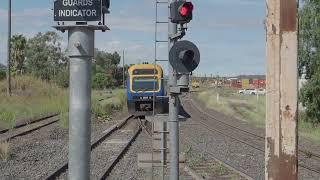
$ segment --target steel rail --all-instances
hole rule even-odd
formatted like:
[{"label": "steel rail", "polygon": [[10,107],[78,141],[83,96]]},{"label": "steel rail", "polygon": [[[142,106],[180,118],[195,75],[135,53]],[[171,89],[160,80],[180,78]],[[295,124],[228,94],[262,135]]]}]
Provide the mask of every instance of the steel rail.
[{"label": "steel rail", "polygon": [[40,120],[38,120],[38,121],[28,125],[24,125],[19,128],[13,129],[13,131],[10,131],[10,130],[6,132],[1,134],[0,138],[0,142],[10,141],[12,139],[16,138],[16,137],[25,135],[35,131],[42,128],[50,125],[59,121],[59,118],[56,116],[50,116],[52,117],[43,118]]},{"label": "steel rail", "polygon": [[37,117],[35,117],[23,119],[17,121],[18,123],[12,128],[8,128],[2,129],[0,130],[0,134],[6,133],[7,132],[13,129],[17,129],[31,124],[36,123],[41,121],[52,117],[60,115],[57,113],[50,113],[52,114],[42,115],[41,115]]},{"label": "steel rail", "polygon": [[141,132],[142,131],[142,127],[140,126],[137,131],[136,131],[134,135],[120,152],[117,156],[116,159],[112,162],[110,166],[108,166],[104,172],[105,172],[100,179],[101,180],[107,179],[107,178],[114,168],[119,162],[120,160],[129,149],[132,144],[136,139]]},{"label": "steel rail", "polygon": [[[93,150],[102,142],[107,138],[111,136],[116,130],[118,130],[124,126],[128,121],[134,117],[135,116],[131,115],[125,118],[125,119],[121,121],[117,124],[111,127],[106,131],[103,134],[102,133],[98,139],[91,143],[91,151]],[[53,180],[57,179],[60,175],[66,171],[67,171],[68,167],[68,160],[66,160],[62,165],[53,171],[45,178],[43,179],[49,180]]]},{"label": "steel rail", "polygon": [[[198,120],[199,123],[203,125],[203,127],[211,132],[218,132],[218,133],[223,135],[229,138],[239,142],[246,145],[263,153],[265,152],[265,150],[255,146],[251,144],[234,137],[222,132],[222,131],[219,130],[214,128],[209,128],[210,126],[202,120]],[[320,170],[318,170],[309,166],[304,165],[300,163],[299,162],[299,166],[310,171],[314,172],[318,174],[320,174]],[[197,108],[193,108],[199,111],[197,112],[203,113],[197,109]]]},{"label": "steel rail", "polygon": [[[197,110],[203,114],[222,124],[225,124],[227,126],[243,132],[245,133],[264,140],[266,138],[262,136],[261,136],[246,130],[242,129],[238,127],[225,122],[220,120],[212,115],[199,108],[196,104],[196,102],[192,99],[190,99],[190,104]],[[310,158],[314,157],[318,159],[317,160],[320,160],[320,154],[319,154],[302,149],[297,150]],[[313,159],[315,160],[317,159]]]}]

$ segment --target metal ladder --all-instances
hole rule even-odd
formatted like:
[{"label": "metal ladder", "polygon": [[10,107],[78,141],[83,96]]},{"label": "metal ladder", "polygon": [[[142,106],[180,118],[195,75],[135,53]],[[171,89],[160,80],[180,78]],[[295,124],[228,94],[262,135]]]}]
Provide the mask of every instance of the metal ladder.
[{"label": "metal ladder", "polygon": [[[156,97],[154,91],[153,98],[153,110],[152,131],[152,166],[152,179],[154,179],[153,175],[154,173],[154,169],[156,168],[160,168],[160,174],[163,180],[164,178],[164,170],[166,166],[166,160],[168,149],[168,147],[166,143],[168,131],[167,130],[166,123],[164,120],[159,122],[159,120],[156,120],[155,115],[155,103]],[[168,8],[169,4],[169,0],[165,1],[166,0],[158,1],[160,0],[155,0],[155,25],[154,46],[154,69],[156,69],[156,65],[160,62],[168,62],[168,59],[159,59],[158,56],[158,48],[159,44],[168,43],[168,39],[164,40],[160,40],[158,36],[159,30],[159,25],[162,24],[168,24],[168,20],[166,21],[160,21],[159,18],[159,8],[163,8],[161,6]],[[156,155],[160,156],[160,163],[159,163],[154,160],[159,160],[154,158],[158,156]],[[165,79],[165,76],[162,77],[163,83]],[[155,82],[154,84],[154,90],[155,88]],[[168,19],[167,16],[166,19]],[[158,142],[158,144],[155,143]],[[154,128],[156,127],[157,129]]]}]

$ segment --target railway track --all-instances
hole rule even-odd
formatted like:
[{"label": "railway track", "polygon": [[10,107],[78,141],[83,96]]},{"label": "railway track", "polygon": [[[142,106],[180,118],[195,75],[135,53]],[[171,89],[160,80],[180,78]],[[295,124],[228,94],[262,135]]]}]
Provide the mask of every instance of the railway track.
[{"label": "railway track", "polygon": [[[95,153],[102,151],[105,157],[109,156],[107,162],[102,160],[104,162],[94,162],[95,166],[99,166],[97,167],[91,168],[92,170],[98,172],[96,173],[91,173],[91,177],[94,174],[94,179],[106,179],[130,147],[142,131],[142,127],[140,126],[133,131],[123,130],[123,128],[131,123],[132,124],[135,117],[131,115],[110,128],[102,133],[98,138],[91,143],[91,156],[95,156]],[[63,174],[67,172],[68,168],[68,161],[65,161],[60,167],[52,171],[47,177],[43,178],[49,180],[59,179]],[[118,141],[115,141],[114,140],[118,138]],[[120,137],[121,141],[119,141]],[[110,140],[107,142],[105,141]],[[106,163],[108,164],[101,164]],[[107,145],[104,144],[107,143]],[[99,170],[96,169],[99,168]]]},{"label": "railway track", "polygon": [[24,122],[19,123],[14,127],[11,129],[2,129],[0,132],[0,142],[10,141],[12,139],[16,137],[25,135],[44,127],[48,126],[59,121],[59,118],[57,113],[43,116],[37,118],[33,118],[22,121]]},{"label": "railway track", "polygon": [[[215,117],[199,108],[192,99],[187,101],[188,106],[194,110],[200,115],[197,121],[199,123],[210,132],[218,133],[233,140],[245,145],[259,152],[264,154],[264,137],[260,135],[251,132],[243,129],[235,125],[227,123]],[[300,158],[299,167],[300,167],[313,172],[320,175],[320,171],[319,167],[315,168],[310,166],[305,163],[309,159],[313,160],[313,164],[320,165],[320,155],[309,151],[300,149],[299,152],[308,157],[307,160],[305,157],[302,161]],[[188,142],[192,144],[192,140],[189,139]],[[250,177],[252,177],[244,172],[241,172]],[[209,155],[214,156],[213,154],[208,153]],[[230,167],[231,165],[226,164]],[[314,162],[317,161],[317,163]]]},{"label": "railway track", "polygon": [[[251,132],[240,128],[236,126],[225,122],[220,120],[212,115],[199,108],[198,105],[195,104],[194,100],[191,99],[192,106],[203,114],[204,114],[209,117],[213,120],[225,125],[234,129],[242,132],[248,135],[250,135],[264,141],[265,139],[265,137]],[[306,150],[301,147],[299,147],[299,153],[302,153],[310,158],[312,158],[320,160],[320,154],[319,154]]]}]

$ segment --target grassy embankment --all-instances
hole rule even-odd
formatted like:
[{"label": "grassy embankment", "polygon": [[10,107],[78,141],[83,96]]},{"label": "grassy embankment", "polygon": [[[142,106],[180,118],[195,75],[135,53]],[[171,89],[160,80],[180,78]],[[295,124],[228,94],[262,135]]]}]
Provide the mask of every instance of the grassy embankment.
[{"label": "grassy embankment", "polygon": [[[60,119],[60,126],[63,128],[68,128],[68,89],[62,89],[53,84],[48,83],[32,77],[25,77],[17,77],[12,80],[12,90],[13,94],[10,98],[6,94],[6,81],[0,81],[0,126],[9,128],[13,127],[18,119],[29,117],[33,117],[49,113],[59,113]],[[126,99],[124,90],[113,90],[111,91],[92,91],[92,113],[99,118],[98,119],[103,121],[112,119],[110,116],[113,111],[126,111],[126,107],[125,105]],[[0,142],[0,159],[7,161],[10,157],[11,152],[10,150],[10,142]]]},{"label": "grassy embankment", "polygon": [[[237,94],[237,92],[233,90],[229,89],[213,89],[209,90],[205,90],[198,93],[196,97],[201,101],[205,103],[208,108],[211,108],[230,116],[233,116],[244,121],[246,121],[258,127],[263,128],[265,127],[265,113],[266,115],[265,107],[266,101],[265,96],[258,96],[260,97],[249,95],[243,95]],[[300,118],[299,119],[299,130],[300,134],[304,137],[320,143],[320,126],[314,126],[311,124],[304,121],[305,117],[303,113],[299,113]]]},{"label": "grassy embankment", "polygon": [[[34,78],[25,76],[23,77],[16,77],[12,82],[12,87],[13,93],[12,97],[6,97],[6,86],[5,81],[0,82],[0,122],[2,126],[11,127],[15,125],[17,119],[28,117],[32,117],[48,113],[56,112],[60,113],[60,125],[64,128],[68,127],[68,89],[62,89],[53,84],[50,84]],[[125,94],[124,90],[114,90],[110,91],[92,91],[92,112],[101,119],[108,120],[112,111],[119,110],[124,110],[125,98]]]}]

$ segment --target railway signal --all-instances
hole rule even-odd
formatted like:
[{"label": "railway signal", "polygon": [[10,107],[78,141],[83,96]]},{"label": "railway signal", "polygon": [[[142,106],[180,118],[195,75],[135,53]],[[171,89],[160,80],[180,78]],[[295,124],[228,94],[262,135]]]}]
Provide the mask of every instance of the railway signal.
[{"label": "railway signal", "polygon": [[181,25],[180,26],[175,33],[170,35],[170,39],[174,42],[169,52],[169,61],[171,65],[177,74],[177,88],[172,88],[174,93],[189,92],[189,77],[191,72],[195,70],[198,66],[200,61],[200,54],[199,50],[195,44],[189,41],[184,40],[180,40],[185,36],[187,27],[186,28],[185,24],[190,22],[193,18],[193,14],[194,6],[192,2],[188,2],[185,0],[179,1],[174,1],[170,3],[170,15],[169,20],[170,18],[172,23]]},{"label": "railway signal", "polygon": [[169,53],[169,61],[173,68],[179,73],[189,73],[195,70],[198,66],[200,62],[200,54],[199,50],[195,44],[189,41],[185,40],[181,41],[178,41],[178,42],[174,44]]},{"label": "railway signal", "polygon": [[172,23],[183,24],[189,23],[192,19],[193,18],[193,14],[194,4],[193,6],[192,2],[187,2],[184,0],[182,1],[176,1],[171,3],[170,5],[171,21]]},{"label": "railway signal", "polygon": [[[180,101],[179,96],[184,92],[189,92],[189,77],[191,72],[195,70],[198,65],[200,61],[200,53],[198,48],[192,42],[184,40],[180,40],[185,36],[187,27],[184,25],[192,20],[193,16],[194,5],[192,3],[185,0],[170,0],[170,13],[169,17],[170,21],[168,25],[169,33],[169,59],[170,65],[169,88],[170,97],[169,100],[169,116],[168,125],[169,129],[170,149],[170,180],[179,180],[179,120],[178,116],[180,107]],[[177,25],[181,25],[179,29]]]}]

